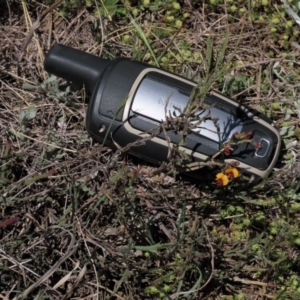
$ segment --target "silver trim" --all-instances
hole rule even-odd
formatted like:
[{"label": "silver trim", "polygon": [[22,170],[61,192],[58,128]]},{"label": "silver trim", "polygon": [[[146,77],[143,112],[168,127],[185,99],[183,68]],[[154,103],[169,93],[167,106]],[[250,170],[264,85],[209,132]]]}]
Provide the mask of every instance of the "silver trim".
[{"label": "silver trim", "polygon": [[264,153],[263,155],[259,155],[258,152],[260,149],[261,151],[261,148],[257,149],[255,153],[255,156],[259,158],[264,158],[267,154],[269,152],[270,146],[270,141],[264,138],[261,138],[259,142],[259,143],[261,146],[263,141],[265,141],[267,144],[267,148]]},{"label": "silver trim", "polygon": [[[275,151],[273,159],[269,166],[266,170],[261,170],[253,167],[239,161],[239,168],[248,170],[251,173],[263,178],[267,177],[269,175],[278,159],[280,151],[281,145],[281,139],[278,131],[271,125],[265,121],[255,116],[246,108],[232,100],[217,92],[213,91],[212,90],[211,94],[222,99],[243,110],[249,117],[253,119],[257,122],[270,129],[278,138],[278,144]],[[191,81],[158,69],[149,67],[151,68],[144,69],[139,75],[133,84],[129,93],[125,106],[123,116],[123,122],[124,126],[127,131],[136,135],[143,136],[149,136],[149,134],[143,132],[136,129],[132,127],[128,121],[130,110],[135,93],[139,85],[148,72],[155,72],[163,74],[172,77],[177,80],[180,80],[184,82],[193,86],[197,86],[197,83]],[[203,161],[207,160],[208,156],[198,153],[193,152],[190,150],[180,146],[180,149],[191,155],[192,154],[196,157]],[[166,141],[156,137],[151,140],[164,146],[169,147]],[[230,159],[225,159],[225,163],[235,162],[238,160]]]}]

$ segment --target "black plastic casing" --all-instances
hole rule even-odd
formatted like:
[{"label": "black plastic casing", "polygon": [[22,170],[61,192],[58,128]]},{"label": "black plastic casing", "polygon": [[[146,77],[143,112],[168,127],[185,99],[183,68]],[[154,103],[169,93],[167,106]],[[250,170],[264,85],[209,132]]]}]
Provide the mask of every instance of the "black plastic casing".
[{"label": "black plastic casing", "polygon": [[[118,58],[113,60],[101,75],[92,94],[91,101],[90,100],[87,116],[87,129],[89,133],[94,139],[102,142],[105,138],[107,143],[111,143],[111,134],[107,132],[107,128],[113,134],[113,138],[120,146],[124,146],[130,142],[134,142],[137,138],[136,136],[128,134],[122,126],[125,103],[127,99],[132,85],[139,74],[149,66],[139,62],[134,62],[125,58]],[[104,131],[100,130],[105,127]]]},{"label": "black plastic casing", "polygon": [[[181,77],[161,70],[140,62],[130,60],[126,58],[117,58],[110,61],[66,46],[55,44],[50,50],[46,57],[45,64],[45,70],[55,75],[78,84],[83,84],[92,92],[86,119],[86,127],[92,138],[100,142],[105,140],[106,144],[113,145],[111,137],[119,146],[125,146],[141,138],[143,133],[148,131],[159,125],[155,117],[146,118],[132,112],[131,107],[134,96],[142,79],[147,76],[167,85],[176,87],[190,93],[196,84]],[[268,176],[277,161],[280,147],[280,138],[278,132],[272,127],[272,121],[262,114],[248,107],[241,106],[224,95],[213,93],[204,102],[209,105],[213,105],[238,117],[243,123],[243,132],[254,131],[253,139],[259,143],[263,139],[268,140],[271,146],[270,150],[266,156],[262,158],[256,157],[257,149],[251,144],[242,144],[235,149],[228,162],[238,160],[248,176],[254,176],[255,180]],[[184,148],[189,156],[191,162],[207,161],[218,151],[213,141],[208,138],[192,132],[187,136]],[[145,145],[135,147],[130,150],[133,155],[140,157],[147,161],[158,164],[167,160],[168,146],[163,133],[161,135],[148,141]],[[179,143],[182,135],[168,132],[169,137],[174,144]]]}]

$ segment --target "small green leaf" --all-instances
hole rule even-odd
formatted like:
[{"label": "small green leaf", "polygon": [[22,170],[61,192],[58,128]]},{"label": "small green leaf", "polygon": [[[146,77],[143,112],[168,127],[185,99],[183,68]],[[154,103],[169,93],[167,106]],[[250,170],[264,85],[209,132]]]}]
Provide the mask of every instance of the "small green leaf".
[{"label": "small green leaf", "polygon": [[24,158],[28,156],[29,155],[25,152],[21,151],[16,151],[18,152],[14,152],[14,155],[19,158]]},{"label": "small green leaf", "polygon": [[288,0],[284,0],[284,5],[286,12],[290,17],[294,19],[296,23],[300,25],[300,18],[297,13],[298,12],[296,12],[292,9],[287,1]]},{"label": "small green leaf", "polygon": [[26,117],[27,121],[29,121],[35,118],[36,116],[36,108],[32,106],[30,107],[28,107],[26,111]]},{"label": "small green leaf", "polygon": [[45,85],[49,83],[55,82],[56,84],[57,80],[57,77],[54,75],[49,75],[51,76],[47,78],[43,83]]},{"label": "small green leaf", "polygon": [[28,90],[36,90],[38,87],[37,86],[26,83],[24,85],[23,83],[23,87],[22,85],[23,89]]},{"label": "small green leaf", "polygon": [[24,112],[26,111],[20,110],[19,115],[19,123],[22,124],[23,124],[26,113]]}]

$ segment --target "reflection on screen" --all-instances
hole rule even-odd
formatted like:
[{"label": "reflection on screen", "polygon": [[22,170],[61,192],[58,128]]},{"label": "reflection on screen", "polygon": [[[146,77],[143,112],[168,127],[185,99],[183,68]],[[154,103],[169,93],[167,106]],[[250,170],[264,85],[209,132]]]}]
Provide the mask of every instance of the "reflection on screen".
[{"label": "reflection on screen", "polygon": [[[153,119],[160,122],[165,120],[165,107],[169,98],[167,109],[168,114],[175,111],[178,116],[178,112],[174,107],[180,108],[183,111],[188,102],[192,87],[190,91],[180,91],[175,87],[155,80],[149,77],[145,77],[140,84],[133,99],[131,110],[136,114]],[[221,139],[221,142],[225,142],[236,132],[241,132],[243,124],[240,119],[215,107],[212,107],[206,110],[203,110],[201,117],[205,116],[209,111],[211,118],[218,118],[218,122],[220,129],[220,139],[217,132],[217,129],[212,120],[207,120],[201,123],[200,127],[193,130],[196,133],[198,133],[212,140],[217,142]]]}]

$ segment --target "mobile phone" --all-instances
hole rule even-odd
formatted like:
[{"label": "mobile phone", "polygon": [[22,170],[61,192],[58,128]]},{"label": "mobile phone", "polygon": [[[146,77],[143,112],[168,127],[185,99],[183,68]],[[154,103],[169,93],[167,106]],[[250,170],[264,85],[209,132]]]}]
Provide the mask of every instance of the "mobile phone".
[{"label": "mobile phone", "polygon": [[[124,58],[116,58],[112,60],[107,60],[67,46],[56,44],[49,51],[45,60],[45,70],[52,74],[78,84],[83,84],[92,92],[86,119],[86,128],[91,137],[97,141],[112,144],[112,140],[122,147],[134,142],[150,134],[151,130],[158,127],[166,118],[166,110],[171,116],[185,109],[192,93],[197,84],[182,77],[144,63]],[[206,107],[196,113],[201,116],[209,113],[209,117],[198,126],[189,131],[185,139],[185,144],[179,147],[186,155],[190,162],[208,162],[233,135],[251,131],[253,141],[260,147],[255,147],[254,143],[244,143],[237,145],[226,159],[225,163],[238,162],[240,167],[247,176],[256,182],[268,176],[278,160],[281,144],[280,136],[272,121],[263,114],[249,107],[243,106],[218,92],[212,92],[205,98],[204,103]],[[130,149],[130,153],[152,163],[158,164],[167,161],[169,146],[164,131],[150,139],[143,145]],[[174,131],[168,131],[167,134],[172,145],[180,143],[183,135]],[[218,120],[218,129],[214,120]],[[192,172],[196,176],[197,172]]]}]

